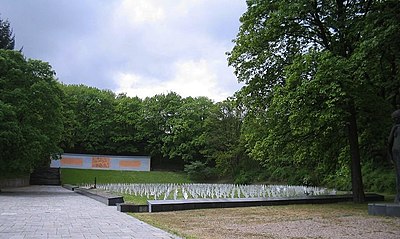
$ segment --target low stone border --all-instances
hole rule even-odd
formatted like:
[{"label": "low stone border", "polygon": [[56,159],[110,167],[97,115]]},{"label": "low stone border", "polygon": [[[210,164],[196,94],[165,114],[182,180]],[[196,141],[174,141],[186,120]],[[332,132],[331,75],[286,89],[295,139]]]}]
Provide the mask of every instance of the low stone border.
[{"label": "low stone border", "polygon": [[105,204],[109,206],[116,206],[117,203],[124,203],[124,201],[122,196],[118,196],[102,191],[101,191],[94,189],[74,188],[74,190],[75,192],[89,197]]},{"label": "low stone border", "polygon": [[7,179],[0,179],[0,188],[15,187],[22,187],[29,186],[30,184],[30,178],[28,174],[26,177],[17,178]]},{"label": "low stone border", "polygon": [[117,203],[117,210],[121,212],[149,212],[149,206],[147,205],[136,205],[132,203]]},{"label": "low stone border", "polygon": [[63,184],[62,187],[67,189],[73,191],[77,188],[79,188],[79,186],[68,184]]},{"label": "low stone border", "polygon": [[368,211],[369,215],[392,216],[390,217],[400,217],[400,204],[390,203],[386,204],[382,203],[377,203],[375,204],[368,204]]},{"label": "low stone border", "polygon": [[[223,208],[242,207],[265,206],[281,205],[304,204],[323,204],[353,201],[352,195],[329,195],[325,196],[313,196],[298,198],[244,198],[222,199],[199,199],[177,200],[148,200],[149,212],[175,211],[180,210],[202,209],[209,208]],[[376,194],[366,194],[366,201],[384,201],[384,196]]]}]

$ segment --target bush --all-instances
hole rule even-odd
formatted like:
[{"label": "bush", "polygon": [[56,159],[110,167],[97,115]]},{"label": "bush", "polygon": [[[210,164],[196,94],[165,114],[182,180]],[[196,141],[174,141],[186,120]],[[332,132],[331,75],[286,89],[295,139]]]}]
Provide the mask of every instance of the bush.
[{"label": "bush", "polygon": [[250,184],[254,182],[256,177],[256,174],[254,173],[248,172],[250,171],[241,170],[239,174],[235,177],[234,182],[236,184]]},{"label": "bush", "polygon": [[187,174],[189,178],[189,179],[197,181],[202,181],[215,177],[216,173],[216,169],[207,166],[207,164],[200,161],[195,161],[188,164],[184,165],[184,170]]},{"label": "bush", "polygon": [[370,162],[367,163],[362,166],[363,175],[364,189],[366,191],[384,193],[395,193],[396,188],[395,170],[393,168],[381,166],[378,166]]},{"label": "bush", "polygon": [[345,165],[344,165],[335,171],[331,174],[326,176],[323,180],[322,182],[323,186],[325,186],[329,188],[333,188],[337,190],[344,191],[350,191],[352,186],[351,181],[351,175],[349,166]]}]

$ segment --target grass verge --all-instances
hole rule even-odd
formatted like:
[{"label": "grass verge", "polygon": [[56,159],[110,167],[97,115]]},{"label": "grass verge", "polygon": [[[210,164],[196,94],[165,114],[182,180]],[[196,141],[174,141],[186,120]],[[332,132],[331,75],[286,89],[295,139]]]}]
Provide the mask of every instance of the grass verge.
[{"label": "grass verge", "polygon": [[74,184],[76,185],[89,183],[93,185],[95,177],[98,184],[105,183],[190,183],[190,181],[184,173],[173,172],[155,171],[146,172],[136,171],[127,171],[105,170],[77,169],[70,169],[63,168],[61,171],[61,178],[62,184]]}]

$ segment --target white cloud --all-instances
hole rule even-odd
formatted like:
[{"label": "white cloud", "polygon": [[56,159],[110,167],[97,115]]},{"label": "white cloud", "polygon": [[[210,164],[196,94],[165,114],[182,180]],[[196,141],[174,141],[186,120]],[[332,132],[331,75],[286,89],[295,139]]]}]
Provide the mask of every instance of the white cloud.
[{"label": "white cloud", "polygon": [[[130,96],[137,96],[141,98],[144,98],[148,96],[153,96],[157,92],[162,91],[162,87],[158,85],[154,84],[154,80],[146,78],[140,75],[133,73],[119,73],[114,77],[115,83],[116,83],[118,88],[116,90],[117,93],[126,93]],[[153,85],[153,87],[150,86]]]},{"label": "white cloud", "polygon": [[205,60],[201,60],[197,61],[190,60],[188,61],[182,61],[175,63],[175,73],[174,77],[167,85],[176,91],[176,92],[185,97],[188,96],[207,96],[211,98],[213,97],[213,93],[215,92],[217,83],[217,76],[215,72],[213,72],[209,64]]},{"label": "white cloud", "polygon": [[153,79],[133,73],[118,73],[114,78],[118,87],[116,91],[119,93],[126,93],[130,96],[137,96],[141,98],[151,97],[157,94],[166,93],[173,91],[184,97],[193,96],[191,97],[205,96],[216,101],[221,101],[227,98],[231,94],[221,89],[221,88],[218,84],[218,72],[216,72],[211,62],[202,59],[197,61],[192,60],[184,61],[179,61],[174,64],[174,72],[171,79]]},{"label": "white cloud", "polygon": [[206,96],[216,101],[221,101],[232,95],[240,87],[232,71],[227,65],[227,61],[225,53],[231,49],[235,31],[226,30],[237,24],[238,17],[232,22],[227,20],[232,6],[238,6],[238,2],[234,3],[229,0],[176,0],[172,1],[158,0],[125,0],[116,3],[110,12],[112,19],[104,29],[100,38],[103,42],[105,57],[109,54],[118,56],[119,67],[108,68],[108,73],[112,80],[113,88],[116,92],[124,92],[131,96],[149,97],[162,93],[173,91],[184,97],[191,96]]},{"label": "white cloud", "polygon": [[230,51],[233,45],[231,41],[237,33],[239,26],[239,17],[245,11],[246,3],[242,0],[120,0],[106,1],[90,0],[77,4],[67,1],[42,0],[43,4],[25,3],[25,1],[10,1],[0,1],[1,9],[7,9],[5,17],[10,19],[18,39],[19,47],[24,46],[24,53],[29,57],[50,62],[61,81],[67,84],[83,84],[103,89],[117,90],[142,97],[174,91],[185,97],[203,95],[216,100],[222,100],[240,88],[231,69],[227,67],[225,52]]},{"label": "white cloud", "polygon": [[[240,87],[232,71],[228,66],[225,53],[231,49],[234,32],[231,38],[226,39],[220,35],[231,23],[227,24],[223,14],[214,14],[217,10],[221,11],[223,6],[231,6],[231,0],[221,0],[216,3],[212,0],[176,0],[172,2],[160,0],[149,0],[129,1],[125,0],[116,6],[113,11],[114,21],[112,25],[112,35],[109,31],[104,32],[110,44],[106,51],[118,53],[121,60],[119,69],[111,69],[110,74],[116,84],[113,90],[142,98],[149,97],[162,93],[173,91],[184,97],[191,96],[206,96],[216,101],[221,101],[232,95]],[[213,27],[218,31],[209,32],[209,27]],[[143,11],[143,16],[135,11]],[[146,11],[152,11],[153,13],[146,14]],[[226,9],[221,12],[226,13]]]},{"label": "white cloud", "polygon": [[128,23],[132,26],[136,26],[141,25],[147,23],[152,23],[162,21],[165,17],[166,14],[164,8],[157,3],[157,1],[141,0],[134,0],[136,1],[128,0],[123,0],[115,9],[114,14],[118,23]]}]

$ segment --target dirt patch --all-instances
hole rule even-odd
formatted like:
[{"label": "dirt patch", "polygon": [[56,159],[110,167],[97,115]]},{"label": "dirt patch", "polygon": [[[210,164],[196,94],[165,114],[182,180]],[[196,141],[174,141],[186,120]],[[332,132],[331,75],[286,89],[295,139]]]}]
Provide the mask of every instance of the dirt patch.
[{"label": "dirt patch", "polygon": [[156,213],[134,214],[134,216],[149,223],[187,238],[272,238],[276,239],[285,238],[369,238],[381,238],[392,239],[399,238],[400,232],[400,218],[395,218],[372,216],[368,215],[366,205],[356,205],[349,203],[340,203],[342,204],[319,205],[299,205],[241,208],[219,209],[212,209]]}]

